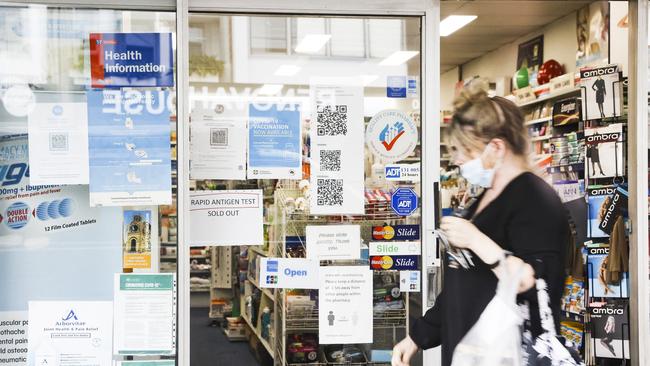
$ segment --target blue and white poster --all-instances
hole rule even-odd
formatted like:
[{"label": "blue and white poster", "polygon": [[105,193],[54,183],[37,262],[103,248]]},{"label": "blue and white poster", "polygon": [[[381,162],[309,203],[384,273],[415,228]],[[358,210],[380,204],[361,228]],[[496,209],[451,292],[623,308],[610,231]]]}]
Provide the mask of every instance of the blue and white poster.
[{"label": "blue and white poster", "polygon": [[300,105],[280,105],[276,104],[264,105],[258,105],[251,103],[249,107],[248,145],[248,160],[247,179],[302,179],[302,146]]},{"label": "blue and white poster", "polygon": [[112,88],[137,86],[142,87],[174,87],[172,38],[171,33],[90,33],[90,54],[92,87],[97,88],[112,87]]},{"label": "blue and white poster", "polygon": [[119,206],[166,205],[171,203],[171,170],[169,93],[165,91],[115,90],[96,90],[88,92],[89,163],[90,201],[91,206]]},{"label": "blue and white poster", "polygon": [[28,311],[28,301],[51,301],[71,299],[100,301],[112,301],[113,273],[122,271],[121,239],[121,209],[112,207],[92,208],[88,204],[88,185],[32,185],[30,181],[27,135],[0,138],[0,288],[3,294],[0,298],[0,313],[7,311]]}]

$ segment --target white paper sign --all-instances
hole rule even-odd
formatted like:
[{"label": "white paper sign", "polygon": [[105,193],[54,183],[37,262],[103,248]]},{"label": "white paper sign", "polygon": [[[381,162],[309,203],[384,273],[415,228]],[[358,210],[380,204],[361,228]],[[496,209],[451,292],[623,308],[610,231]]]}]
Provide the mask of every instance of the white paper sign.
[{"label": "white paper sign", "polygon": [[22,366],[27,365],[28,349],[28,311],[16,311],[14,312],[0,312],[0,365]]},{"label": "white paper sign", "polygon": [[311,149],[311,176],[310,213],[315,214],[364,214],[364,147],[362,142],[364,138],[363,99],[363,88],[359,86],[336,86],[313,84],[310,86],[312,113],[310,133]]},{"label": "white paper sign", "polygon": [[400,292],[420,292],[420,271],[400,271]]},{"label": "white paper sign", "polygon": [[307,245],[306,252],[307,258],[321,260],[335,260],[360,259],[360,229],[359,225],[329,225],[327,226],[306,226],[306,239]]},{"label": "white paper sign", "polygon": [[28,118],[30,180],[31,185],[89,184],[88,133],[86,103],[38,103]]},{"label": "white paper sign", "polygon": [[190,191],[190,246],[203,246],[256,245],[263,245],[263,190],[224,190],[222,191]]},{"label": "white paper sign", "polygon": [[260,273],[259,283],[262,288],[283,288],[306,289],[314,289],[318,288],[318,281],[319,261],[301,258],[261,258],[259,274]]},{"label": "white paper sign", "polygon": [[373,274],[369,268],[360,266],[324,266],[319,268],[319,344],[340,344],[373,343],[373,307],[372,300]]},{"label": "white paper sign", "polygon": [[381,255],[379,256],[388,255],[421,255],[421,245],[419,241],[399,242],[391,242],[384,241],[380,242],[369,242],[369,255],[374,256]]},{"label": "white paper sign", "polygon": [[28,366],[55,365],[79,365],[110,366],[112,362],[112,351],[113,309],[112,302],[98,301],[31,301],[29,305],[29,328],[28,333],[29,345]]},{"label": "white paper sign", "polygon": [[121,355],[171,355],[175,353],[175,328],[176,320],[174,290],[176,282],[174,274],[115,274],[114,298],[114,342],[113,353]]},{"label": "white paper sign", "polygon": [[247,109],[225,108],[221,105],[214,109],[207,109],[197,108],[191,113],[190,175],[191,179],[209,179],[242,180],[246,179],[247,122],[248,116]]}]

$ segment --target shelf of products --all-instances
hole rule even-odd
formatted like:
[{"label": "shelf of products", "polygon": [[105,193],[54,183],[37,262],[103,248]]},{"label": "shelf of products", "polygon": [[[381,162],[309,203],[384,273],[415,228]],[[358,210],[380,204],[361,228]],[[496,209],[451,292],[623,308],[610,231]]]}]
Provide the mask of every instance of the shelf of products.
[{"label": "shelf of products", "polygon": [[518,104],[518,106],[522,108],[555,99],[557,99],[575,94],[580,92],[580,88],[574,88],[567,90],[562,90],[555,93],[544,94],[540,96],[536,99],[525,103]]}]

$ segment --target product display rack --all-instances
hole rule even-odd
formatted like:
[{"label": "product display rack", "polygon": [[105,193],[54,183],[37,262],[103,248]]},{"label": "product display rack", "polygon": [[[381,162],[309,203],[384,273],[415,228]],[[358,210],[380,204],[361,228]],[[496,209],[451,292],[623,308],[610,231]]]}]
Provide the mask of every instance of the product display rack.
[{"label": "product display rack", "polygon": [[[406,223],[407,218],[395,215],[387,204],[379,205],[374,204],[366,205],[366,212],[374,212],[361,216],[316,216],[304,211],[286,210],[288,199],[295,199],[301,196],[300,190],[295,187],[279,187],[275,192],[275,215],[278,219],[270,242],[280,244],[274,246],[274,254],[281,257],[292,257],[292,253],[287,252],[286,237],[304,238],[306,225],[336,223],[353,223],[361,226],[362,234],[371,232],[372,226],[381,225],[387,222],[398,223]],[[303,364],[292,362],[287,353],[289,336],[306,333],[317,334],[319,326],[317,300],[310,306],[301,307],[297,306],[289,308],[289,299],[292,295],[285,289],[278,289],[275,293],[274,303],[276,316],[274,318],[274,334],[277,334],[275,350],[274,364],[278,366]],[[400,309],[373,310],[373,346],[389,349],[405,335],[409,325],[409,293],[400,294],[403,303]],[[329,261],[321,261],[321,265],[354,265],[369,266],[369,261],[363,260]],[[385,275],[393,278],[395,286],[399,287],[398,271],[373,271],[373,277]],[[307,364],[312,365],[329,365],[338,363],[327,362],[323,352],[323,347],[319,345],[318,360]],[[358,345],[365,353],[365,358],[369,359],[369,348]],[[305,245],[304,239],[299,239],[304,254]],[[374,363],[368,361],[360,363],[345,363],[362,365]],[[302,290],[303,293],[313,293],[317,290]],[[408,218],[417,220],[418,216]]]}]

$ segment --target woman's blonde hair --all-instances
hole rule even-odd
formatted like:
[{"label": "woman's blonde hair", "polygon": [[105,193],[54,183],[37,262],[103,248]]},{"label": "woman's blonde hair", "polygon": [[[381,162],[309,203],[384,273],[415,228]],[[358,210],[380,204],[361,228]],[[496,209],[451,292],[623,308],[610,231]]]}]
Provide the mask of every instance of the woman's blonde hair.
[{"label": "woman's blonde hair", "polygon": [[489,97],[485,87],[485,82],[476,79],[463,89],[454,101],[454,112],[449,130],[449,134],[453,141],[460,143],[465,150],[482,150],[492,139],[497,138],[504,140],[514,154],[527,157],[529,148],[529,141],[522,112],[514,103],[502,97]]}]

